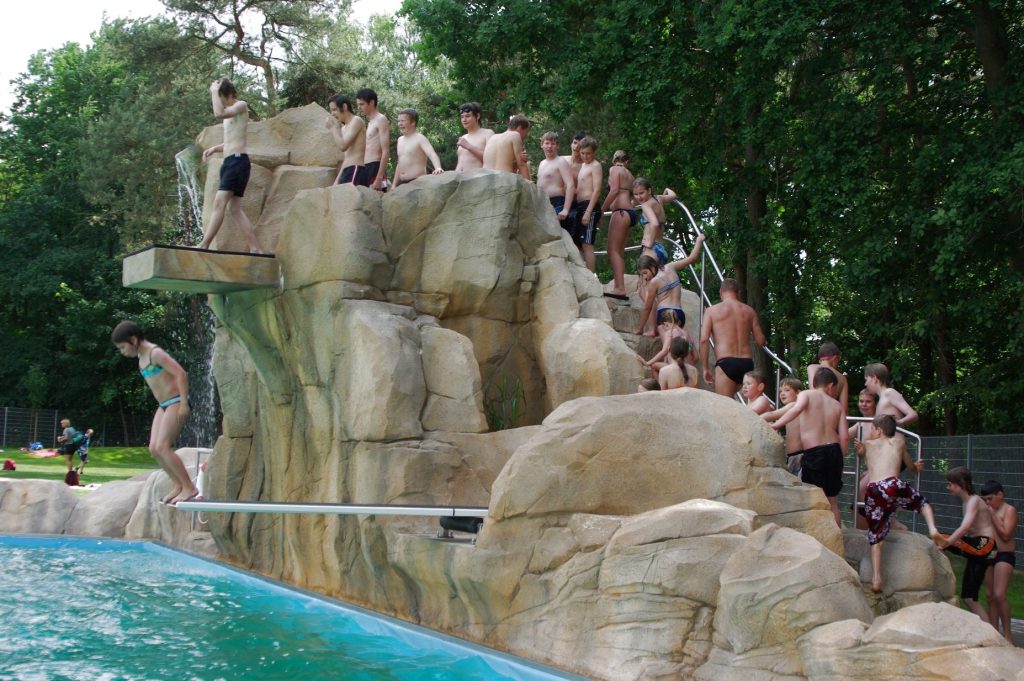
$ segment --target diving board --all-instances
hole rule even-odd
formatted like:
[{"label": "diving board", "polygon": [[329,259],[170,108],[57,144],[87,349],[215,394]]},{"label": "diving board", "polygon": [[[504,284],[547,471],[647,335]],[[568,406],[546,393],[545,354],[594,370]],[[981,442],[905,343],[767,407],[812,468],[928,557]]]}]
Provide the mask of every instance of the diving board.
[{"label": "diving board", "polygon": [[207,250],[184,246],[162,245],[153,245],[125,256],[122,263],[122,282],[125,287],[199,294],[204,293],[227,293],[262,288],[278,288],[280,284],[280,270],[274,255]]},{"label": "diving board", "polygon": [[298,514],[355,515],[383,515],[437,517],[468,517],[481,518],[486,516],[488,509],[484,507],[412,505],[373,505],[314,503],[259,502],[198,500],[177,502],[175,508],[182,511]]}]

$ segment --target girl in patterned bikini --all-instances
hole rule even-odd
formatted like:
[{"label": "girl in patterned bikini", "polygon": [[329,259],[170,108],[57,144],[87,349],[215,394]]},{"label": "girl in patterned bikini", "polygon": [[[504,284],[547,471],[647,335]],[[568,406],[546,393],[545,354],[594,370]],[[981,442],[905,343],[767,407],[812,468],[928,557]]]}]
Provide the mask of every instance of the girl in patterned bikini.
[{"label": "girl in patterned bikini", "polygon": [[142,328],[133,321],[122,321],[113,330],[111,339],[123,356],[137,358],[140,372],[159,404],[152,423],[149,445],[150,452],[171,480],[173,489],[161,501],[172,505],[194,498],[199,493],[173,446],[190,412],[188,376],[184,369],[166,352],[145,338]]}]

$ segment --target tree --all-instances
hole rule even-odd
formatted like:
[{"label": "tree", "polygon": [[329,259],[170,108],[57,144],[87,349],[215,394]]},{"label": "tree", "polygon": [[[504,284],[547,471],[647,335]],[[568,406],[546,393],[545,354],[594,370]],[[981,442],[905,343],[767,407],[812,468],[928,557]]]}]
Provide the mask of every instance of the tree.
[{"label": "tree", "polygon": [[289,61],[309,37],[326,31],[330,27],[332,17],[350,5],[349,0],[162,0],[163,4],[175,15],[184,34],[237,60],[256,70],[262,78],[267,117],[277,114],[278,82],[277,71],[279,63]]}]

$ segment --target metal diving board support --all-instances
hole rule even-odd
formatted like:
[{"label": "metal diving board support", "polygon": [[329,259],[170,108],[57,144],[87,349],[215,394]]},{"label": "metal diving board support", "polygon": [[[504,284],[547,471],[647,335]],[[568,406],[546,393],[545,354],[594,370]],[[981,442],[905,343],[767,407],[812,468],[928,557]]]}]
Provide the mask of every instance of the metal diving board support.
[{"label": "metal diving board support", "polygon": [[360,515],[380,515],[471,518],[483,518],[489,510],[485,507],[408,505],[374,505],[317,503],[265,502],[194,500],[180,502],[174,506],[177,510],[191,512],[229,512],[295,514]]}]

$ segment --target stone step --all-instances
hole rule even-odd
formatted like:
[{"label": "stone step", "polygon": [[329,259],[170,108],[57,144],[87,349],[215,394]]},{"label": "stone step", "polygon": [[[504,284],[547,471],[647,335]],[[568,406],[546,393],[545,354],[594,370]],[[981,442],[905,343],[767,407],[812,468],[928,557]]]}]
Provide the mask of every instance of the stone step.
[{"label": "stone step", "polygon": [[261,288],[276,288],[281,284],[278,263],[273,255],[256,255],[243,253],[203,250],[184,246],[153,245],[124,257],[122,265],[122,277],[124,287],[192,293],[226,293]]}]

